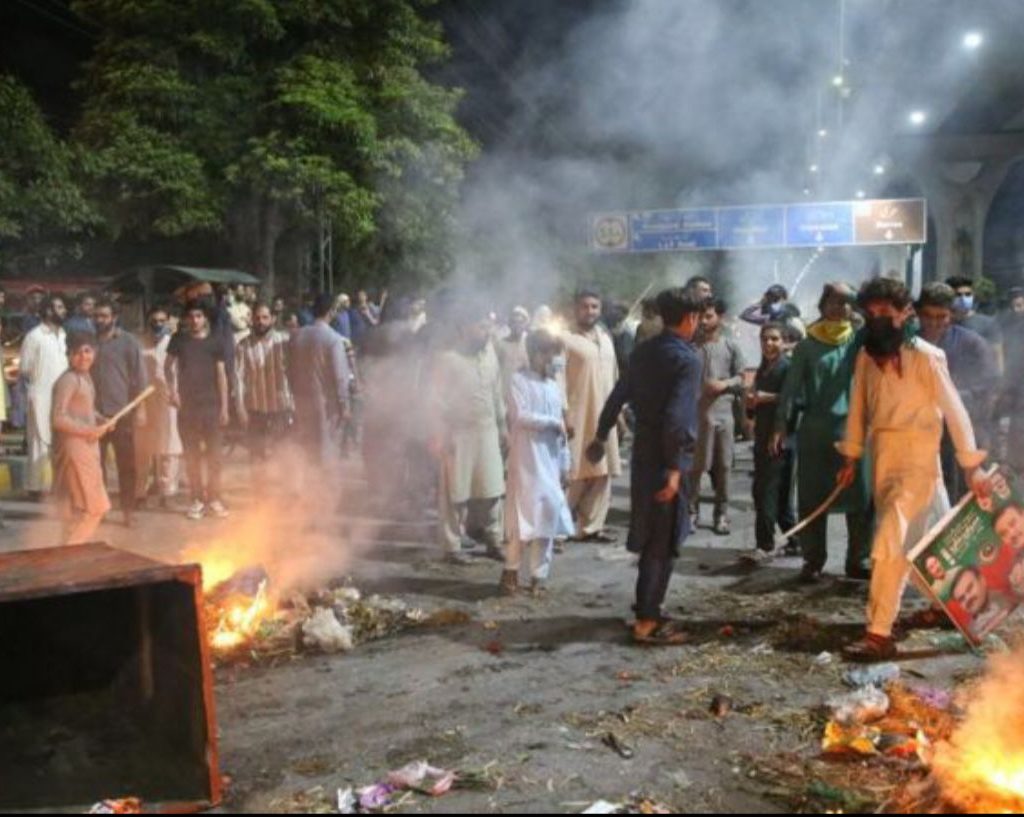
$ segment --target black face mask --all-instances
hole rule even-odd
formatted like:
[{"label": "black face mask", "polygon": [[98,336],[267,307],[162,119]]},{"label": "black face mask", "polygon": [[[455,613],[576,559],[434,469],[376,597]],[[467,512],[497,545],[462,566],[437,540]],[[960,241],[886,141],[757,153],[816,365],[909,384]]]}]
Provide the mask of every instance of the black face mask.
[{"label": "black face mask", "polygon": [[890,358],[898,353],[904,341],[904,333],[902,328],[896,327],[892,319],[888,317],[867,318],[865,345],[866,351],[874,358]]}]

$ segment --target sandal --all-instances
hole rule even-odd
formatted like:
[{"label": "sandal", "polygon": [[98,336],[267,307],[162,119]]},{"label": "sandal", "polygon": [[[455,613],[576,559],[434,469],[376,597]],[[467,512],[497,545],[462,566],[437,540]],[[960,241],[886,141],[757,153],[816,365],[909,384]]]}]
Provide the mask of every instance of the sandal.
[{"label": "sandal", "polygon": [[615,544],[619,540],[614,536],[601,531],[596,533],[587,535],[581,541],[589,543],[608,544]]},{"label": "sandal", "polygon": [[868,633],[864,638],[843,648],[842,655],[848,661],[855,663],[870,664],[890,661],[898,656],[898,649],[894,639],[883,637]]},{"label": "sandal", "polygon": [[671,621],[661,621],[649,635],[640,635],[634,627],[633,639],[636,644],[646,646],[678,646],[687,643],[688,639],[687,634],[677,630]]}]

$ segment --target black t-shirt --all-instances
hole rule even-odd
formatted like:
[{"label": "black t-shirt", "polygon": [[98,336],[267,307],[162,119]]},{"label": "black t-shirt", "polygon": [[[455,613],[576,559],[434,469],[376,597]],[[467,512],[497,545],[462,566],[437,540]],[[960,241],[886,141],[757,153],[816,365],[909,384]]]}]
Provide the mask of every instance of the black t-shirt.
[{"label": "black t-shirt", "polygon": [[218,414],[220,410],[220,397],[218,389],[217,363],[226,361],[223,345],[220,339],[211,334],[201,340],[185,332],[179,332],[172,338],[167,352],[178,360],[178,390],[182,403],[182,411],[187,414]]}]

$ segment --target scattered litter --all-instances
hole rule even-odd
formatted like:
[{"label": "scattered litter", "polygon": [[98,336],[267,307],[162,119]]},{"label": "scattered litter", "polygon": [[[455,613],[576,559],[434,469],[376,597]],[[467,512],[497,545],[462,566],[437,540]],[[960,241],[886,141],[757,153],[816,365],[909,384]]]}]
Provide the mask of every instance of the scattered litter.
[{"label": "scattered litter", "polygon": [[867,686],[859,689],[854,692],[836,696],[828,700],[826,705],[833,720],[841,726],[851,726],[870,723],[880,720],[887,714],[890,708],[890,698],[877,687]]},{"label": "scattered litter", "polygon": [[942,712],[947,712],[952,709],[954,701],[953,695],[950,691],[939,688],[922,685],[910,686],[910,691],[920,699],[926,705]]},{"label": "scattered litter", "polygon": [[878,744],[883,736],[879,729],[861,725],[846,727],[834,721],[830,721],[826,726],[825,732],[822,742],[822,752],[828,755],[855,755],[870,756],[878,754]]},{"label": "scattered litter", "polygon": [[829,652],[823,652],[815,658],[814,663],[816,666],[823,667],[832,666],[835,662],[834,656]]},{"label": "scattered litter", "polygon": [[717,718],[725,717],[732,711],[734,702],[729,696],[718,694],[713,697],[710,707],[710,712]]},{"label": "scattered litter", "polygon": [[483,650],[493,656],[497,657],[502,655],[505,651],[504,643],[498,640],[492,640],[483,645]]},{"label": "scattered litter", "polygon": [[592,815],[611,815],[619,813],[622,808],[620,804],[614,804],[603,800],[599,800],[581,813]]},{"label": "scattered litter", "polygon": [[95,804],[91,807],[88,813],[97,815],[114,814],[142,814],[142,803],[140,799],[136,798],[122,798],[105,800]]},{"label": "scattered litter", "polygon": [[346,815],[355,814],[358,802],[352,787],[345,789],[338,789],[337,794],[337,810],[339,814]]},{"label": "scattered litter", "polygon": [[628,760],[632,759],[635,755],[634,749],[622,741],[612,732],[608,732],[602,739],[602,743],[606,746],[611,749],[622,758]]},{"label": "scattered litter", "polygon": [[433,612],[423,620],[422,625],[429,628],[440,628],[466,625],[472,622],[472,616],[465,611],[448,608]]},{"label": "scattered litter", "polygon": [[843,680],[846,685],[853,688],[859,688],[868,686],[881,687],[901,679],[901,668],[895,663],[885,663],[865,667],[853,668],[846,671],[843,676]]},{"label": "scattered litter", "polygon": [[455,783],[456,777],[454,772],[433,767],[424,761],[417,761],[397,770],[388,773],[385,783],[396,790],[411,790],[434,797],[442,796],[450,791]]},{"label": "scattered litter", "polygon": [[750,655],[758,655],[760,656],[773,655],[775,652],[774,648],[767,642],[761,642],[753,647],[750,651]]},{"label": "scattered litter", "polygon": [[731,625],[725,625],[720,629],[719,634],[722,638],[731,638],[735,636],[735,628]]},{"label": "scattered litter", "polygon": [[393,796],[397,791],[386,783],[379,783],[359,791],[359,806],[362,811],[377,811],[385,808],[391,804]]},{"label": "scattered litter", "polygon": [[338,620],[333,610],[325,608],[318,608],[308,620],[302,625],[303,643],[306,647],[319,650],[326,653],[348,652],[354,649],[354,640],[351,628],[343,626]]}]

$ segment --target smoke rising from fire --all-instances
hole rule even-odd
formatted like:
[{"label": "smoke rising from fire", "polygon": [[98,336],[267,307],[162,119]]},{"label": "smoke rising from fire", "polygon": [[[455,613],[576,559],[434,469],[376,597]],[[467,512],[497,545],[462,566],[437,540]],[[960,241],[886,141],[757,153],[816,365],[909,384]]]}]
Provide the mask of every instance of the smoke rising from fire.
[{"label": "smoke rising from fire", "polygon": [[[623,259],[599,258],[586,251],[587,213],[640,209],[854,199],[860,190],[868,197],[917,196],[924,192],[911,167],[920,143],[907,130],[907,105],[926,105],[939,122],[972,81],[972,64],[957,47],[968,6],[962,3],[898,4],[887,0],[844,0],[841,30],[839,0],[780,0],[770,3],[747,0],[592,0],[583,4],[486,3],[473,27],[453,19],[448,26],[474,50],[474,57],[453,76],[471,82],[474,59],[496,72],[495,87],[512,99],[513,113],[492,123],[484,155],[471,174],[460,221],[464,236],[457,265],[461,282],[487,281],[488,291],[514,300],[546,301],[584,281],[598,281],[628,300],[652,281],[677,285],[694,273],[711,274],[736,310],[757,300],[770,284],[797,285],[797,303],[813,318],[822,283],[838,279],[857,281],[906,264],[906,251],[830,250],[817,259],[812,251],[681,255]],[[487,118],[497,103],[471,105],[472,122]],[[986,13],[1013,12],[1006,0],[990,0]],[[458,7],[451,17],[468,14]]]}]

